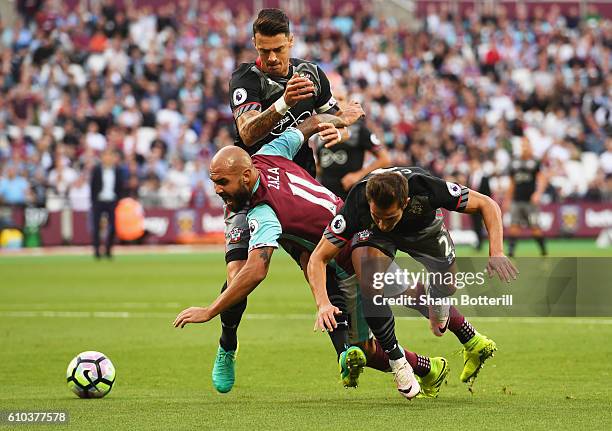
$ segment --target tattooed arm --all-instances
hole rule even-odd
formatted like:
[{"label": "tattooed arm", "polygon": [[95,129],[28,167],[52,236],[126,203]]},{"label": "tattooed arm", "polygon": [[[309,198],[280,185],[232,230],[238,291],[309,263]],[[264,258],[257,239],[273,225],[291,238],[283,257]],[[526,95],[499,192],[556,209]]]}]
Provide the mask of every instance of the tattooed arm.
[{"label": "tattooed arm", "polygon": [[[286,111],[278,113],[275,103],[263,112],[251,111],[246,112],[239,116],[237,120],[237,125],[239,134],[246,146],[251,146],[269,134],[285,114]],[[284,110],[296,105],[300,101],[310,98],[314,93],[314,84],[307,78],[294,74],[287,83],[284,93],[282,97],[284,102]]]},{"label": "tattooed arm", "polygon": [[274,248],[272,247],[264,247],[254,249],[249,253],[246,264],[233,279],[226,289],[209,307],[213,317],[247,297],[267,276],[269,265]]},{"label": "tattooed arm", "polygon": [[[275,106],[271,105],[265,112],[249,111],[242,114],[237,120],[238,132],[246,146],[251,146],[269,134],[283,116],[277,112]],[[307,140],[311,136],[323,129],[317,126],[322,123],[331,123],[336,129],[345,128],[352,124],[365,115],[360,105],[355,102],[350,102],[345,110],[336,110],[333,115],[328,113],[315,115],[308,118],[298,127],[302,132]],[[331,142],[324,138],[329,145],[336,143],[332,138]],[[341,136],[346,140],[344,129],[344,135],[341,131]]]},{"label": "tattooed arm", "polygon": [[347,127],[353,124],[365,115],[361,105],[355,102],[351,102],[347,107],[339,116],[325,113],[323,114],[319,114],[309,117],[297,126],[304,136],[305,140],[307,140],[313,135],[320,132],[325,129],[333,127],[337,129]]},{"label": "tattooed arm", "polygon": [[266,277],[274,247],[264,247],[254,249],[249,253],[247,261],[244,266],[232,280],[225,291],[208,307],[191,307],[184,310],[178,315],[174,322],[175,327],[183,327],[188,323],[201,323],[209,321],[225,310],[248,296]]},{"label": "tattooed arm", "polygon": [[246,146],[251,146],[269,134],[283,116],[276,111],[274,105],[273,105],[263,112],[249,111],[241,115],[237,121],[238,132],[243,141]]}]

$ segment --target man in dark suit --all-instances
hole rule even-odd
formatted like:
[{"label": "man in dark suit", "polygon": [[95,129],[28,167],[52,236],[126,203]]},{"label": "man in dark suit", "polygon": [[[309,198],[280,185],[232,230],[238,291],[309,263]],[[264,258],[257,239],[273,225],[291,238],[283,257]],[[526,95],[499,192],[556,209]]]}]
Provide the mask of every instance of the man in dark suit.
[{"label": "man in dark suit", "polygon": [[102,153],[101,162],[93,170],[91,180],[91,191],[93,218],[93,241],[95,257],[100,259],[100,223],[102,215],[106,214],[108,224],[106,242],[106,257],[112,258],[111,249],[115,234],[115,210],[117,203],[124,195],[124,191],[123,176],[117,162],[117,155],[112,149],[107,149]]}]

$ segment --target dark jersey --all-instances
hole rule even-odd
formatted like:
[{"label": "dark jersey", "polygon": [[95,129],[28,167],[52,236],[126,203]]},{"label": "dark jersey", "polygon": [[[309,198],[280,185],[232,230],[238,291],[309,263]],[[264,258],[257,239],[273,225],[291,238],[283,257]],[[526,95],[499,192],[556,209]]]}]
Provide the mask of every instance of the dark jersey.
[{"label": "dark jersey", "polygon": [[366,196],[366,184],[368,179],[377,174],[384,172],[396,172],[404,176],[408,180],[410,200],[401,219],[395,227],[388,235],[405,237],[416,235],[423,229],[431,225],[437,217],[442,217],[440,208],[461,212],[467,207],[469,189],[464,186],[445,181],[418,167],[395,167],[384,169],[378,169],[365,177],[351,189],[343,207],[338,214],[330,223],[325,230],[325,237],[336,246],[341,247],[357,233],[367,229],[378,230],[371,217],[369,205]]},{"label": "dark jersey", "polygon": [[515,186],[513,200],[517,202],[529,202],[536,189],[536,183],[537,175],[540,170],[540,163],[535,160],[513,160],[510,166],[510,177],[514,180]]},{"label": "dark jersey", "polygon": [[[230,84],[230,103],[236,126],[236,136],[235,144],[246,150],[249,154],[253,155],[264,145],[280,135],[289,127],[295,127],[314,113],[335,113],[338,109],[337,103],[332,95],[328,79],[323,71],[315,64],[299,59],[291,58],[289,72],[286,77],[280,77],[268,76],[261,71],[255,62],[242,64],[233,72]],[[272,105],[283,95],[288,80],[295,73],[304,75],[312,81],[315,87],[315,93],[313,97],[299,102],[289,110],[270,133],[251,147],[246,147],[237,131],[237,119],[246,112],[253,110],[264,111]],[[314,158],[312,151],[306,141],[292,160],[308,171],[310,175],[314,177],[316,172]]]},{"label": "dark jersey", "polygon": [[365,152],[368,151],[375,153],[381,148],[381,143],[377,138],[367,127],[363,120],[349,127],[350,135],[349,140],[328,148],[324,147],[324,142],[319,139],[317,141],[317,150],[318,162],[321,169],[320,181],[327,188],[344,199],[348,193],[342,186],[341,180],[346,174],[360,170],[363,167]]}]

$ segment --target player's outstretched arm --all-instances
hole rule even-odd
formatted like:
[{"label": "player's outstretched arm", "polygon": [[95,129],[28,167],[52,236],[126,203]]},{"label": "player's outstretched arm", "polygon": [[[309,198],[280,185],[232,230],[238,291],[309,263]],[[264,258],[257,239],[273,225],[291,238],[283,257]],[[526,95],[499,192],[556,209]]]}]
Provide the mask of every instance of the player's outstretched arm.
[{"label": "player's outstretched arm", "polygon": [[469,192],[467,205],[464,211],[466,213],[480,213],[482,217],[489,236],[489,261],[487,269],[491,277],[496,272],[501,280],[508,282],[517,277],[518,271],[511,262],[505,255],[503,251],[503,224],[501,211],[497,203],[487,196],[470,189]]},{"label": "player's outstretched arm", "polygon": [[249,254],[246,264],[232,280],[225,291],[208,307],[191,307],[184,310],[177,316],[173,324],[176,327],[182,328],[188,323],[203,323],[212,319],[222,312],[245,298],[264,280],[267,274],[274,247],[263,247],[252,250]]},{"label": "player's outstretched arm", "polygon": [[326,265],[341,251],[323,236],[310,257],[307,268],[308,281],[314,297],[318,310],[314,330],[320,329],[322,331],[328,330],[332,331],[338,326],[334,316],[342,313],[339,309],[331,304],[326,289]]}]

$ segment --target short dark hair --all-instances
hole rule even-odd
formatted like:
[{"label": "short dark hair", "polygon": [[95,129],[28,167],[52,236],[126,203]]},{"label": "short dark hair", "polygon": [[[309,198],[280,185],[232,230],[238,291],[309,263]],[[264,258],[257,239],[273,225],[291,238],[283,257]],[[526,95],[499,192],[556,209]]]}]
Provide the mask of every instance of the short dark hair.
[{"label": "short dark hair", "polygon": [[409,188],[407,179],[399,173],[393,172],[388,172],[377,174],[368,179],[366,187],[366,197],[368,202],[372,202],[381,209],[389,209],[395,202],[402,207],[408,199]]},{"label": "short dark hair", "polygon": [[253,24],[253,36],[258,33],[265,36],[274,36],[282,33],[289,37],[290,33],[290,26],[288,17],[282,10],[274,8],[269,8],[267,9],[262,9],[259,13]]}]

